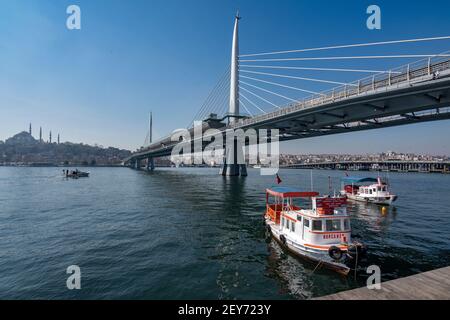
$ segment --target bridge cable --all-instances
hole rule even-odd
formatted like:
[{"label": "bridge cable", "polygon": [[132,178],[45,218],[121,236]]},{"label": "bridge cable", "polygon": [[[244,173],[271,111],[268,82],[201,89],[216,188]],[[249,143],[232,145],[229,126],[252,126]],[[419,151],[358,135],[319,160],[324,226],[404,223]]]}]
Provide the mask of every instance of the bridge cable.
[{"label": "bridge cable", "polygon": [[263,80],[251,77],[240,75],[240,78],[243,78],[259,82],[269,84],[276,86],[283,87],[285,88],[299,91],[316,95],[320,95],[320,93],[312,91],[299,88],[286,85],[274,82]]},{"label": "bridge cable", "polygon": [[220,87],[217,91],[217,95],[216,95],[214,100],[211,103],[211,109],[206,112],[215,113],[219,113],[222,107],[224,97],[229,89],[229,80],[230,72],[227,72],[226,76],[222,81],[222,83]]},{"label": "bridge cable", "polygon": [[202,109],[197,113],[195,117],[198,119],[194,119],[197,120],[199,119],[196,117],[201,117],[203,116],[205,111],[209,106],[211,102],[214,98],[223,81],[224,76],[222,76],[216,85],[211,92],[207,99],[203,105]]},{"label": "bridge cable", "polygon": [[144,141],[143,147],[144,145],[144,147],[150,145],[150,141],[149,143],[150,137],[150,133],[148,130]]},{"label": "bridge cable", "polygon": [[300,77],[284,75],[269,73],[252,71],[244,70],[240,70],[240,72],[255,74],[262,75],[285,78],[301,80],[308,81],[324,83],[342,85],[358,86],[357,85],[348,83],[337,82],[335,81],[326,80],[311,78]]},{"label": "bridge cable", "polygon": [[239,82],[245,85],[250,86],[259,90],[272,94],[290,101],[293,102],[299,102],[299,100],[293,99],[280,94],[274,92],[257,86],[253,85],[243,81],[241,81]]},{"label": "bridge cable", "polygon": [[241,94],[241,91],[239,95],[251,104],[256,108],[265,114],[267,114],[267,112],[262,109],[258,106],[252,101],[248,98],[242,93]]},{"label": "bridge cable", "polygon": [[211,100],[208,106],[201,115],[201,119],[199,120],[203,120],[205,116],[206,116],[211,113],[215,113],[218,106],[218,101],[221,101],[222,97],[226,91],[228,79],[229,79],[229,75],[230,71],[227,71],[224,76],[221,80],[219,85],[216,90],[214,97]]},{"label": "bridge cable", "polygon": [[281,107],[280,107],[266,99],[256,94],[245,88],[241,86],[239,86],[239,88],[252,95],[273,106],[276,108],[281,109]]},{"label": "bridge cable", "polygon": [[189,128],[193,123],[194,121],[198,120],[198,116],[203,116],[205,111],[209,106],[211,102],[214,98],[217,93],[218,90],[223,83],[224,79],[226,79],[227,78],[229,73],[230,73],[230,69],[228,67],[227,69],[223,74],[210,93],[200,109],[198,111],[189,125]]},{"label": "bridge cable", "polygon": [[275,55],[280,54],[295,53],[316,51],[320,51],[327,50],[348,48],[363,47],[382,45],[396,44],[405,43],[420,42],[441,40],[445,40],[450,39],[450,36],[441,36],[443,37],[420,38],[416,39],[398,40],[379,42],[366,43],[346,45],[342,45],[323,47],[304,49],[295,50],[281,51],[270,52],[249,54],[240,55],[239,57],[247,57],[269,55]]},{"label": "bridge cable", "polygon": [[194,121],[198,120],[198,118],[202,115],[204,111],[207,107],[215,93],[216,89],[220,82],[219,82],[210,93],[200,109],[197,112],[193,119],[188,126],[189,128],[193,123]]},{"label": "bridge cable", "polygon": [[255,68],[276,69],[280,69],[301,70],[322,71],[328,71],[345,72],[366,73],[377,73],[381,74],[384,73],[401,74],[401,72],[387,71],[374,70],[358,69],[351,69],[329,68],[320,68],[298,67],[276,66],[249,65],[240,65],[240,67]]},{"label": "bridge cable", "polygon": [[212,104],[212,108],[210,111],[211,113],[215,113],[219,115],[223,112],[224,106],[224,105],[228,99],[229,89],[229,81],[230,80],[226,79],[221,88],[221,90],[216,97]]},{"label": "bridge cable", "polygon": [[253,117],[254,116],[252,112],[250,112],[248,108],[246,106],[244,102],[239,98],[239,102],[241,106],[242,105],[245,110],[246,110],[249,115]]},{"label": "bridge cable", "polygon": [[214,112],[216,113],[220,116],[222,116],[228,113],[229,105],[229,87],[228,85],[228,90],[226,90],[225,94],[222,95],[222,98],[218,104],[218,111]]},{"label": "bridge cable", "polygon": [[450,57],[450,54],[429,54],[425,55],[391,55],[369,56],[346,56],[324,57],[315,57],[295,58],[273,59],[264,59],[244,60],[240,60],[240,62],[271,62],[294,61],[302,61],[325,60],[340,60],[363,59],[384,59],[407,58],[421,58],[444,57]]}]

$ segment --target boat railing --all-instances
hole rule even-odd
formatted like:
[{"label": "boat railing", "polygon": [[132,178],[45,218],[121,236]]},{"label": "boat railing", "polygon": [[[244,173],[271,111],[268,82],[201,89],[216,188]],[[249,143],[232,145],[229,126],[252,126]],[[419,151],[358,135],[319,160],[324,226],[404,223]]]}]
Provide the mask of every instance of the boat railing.
[{"label": "boat railing", "polygon": [[286,212],[296,212],[301,211],[301,208],[297,206],[293,205],[286,205],[285,207],[284,205],[283,211]]},{"label": "boat railing", "polygon": [[280,204],[267,204],[267,213],[271,220],[276,222],[278,225],[280,221],[280,215],[276,213],[281,213],[282,209],[282,205]]}]

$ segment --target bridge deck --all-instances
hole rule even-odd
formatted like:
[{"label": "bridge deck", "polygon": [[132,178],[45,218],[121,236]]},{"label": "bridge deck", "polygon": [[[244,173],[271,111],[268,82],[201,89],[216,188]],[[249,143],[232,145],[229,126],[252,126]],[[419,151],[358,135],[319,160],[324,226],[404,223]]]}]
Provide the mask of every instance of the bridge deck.
[{"label": "bridge deck", "polygon": [[361,288],[330,295],[315,299],[318,300],[450,300],[450,267],[439,269],[423,273],[400,279],[390,281],[382,283],[380,290],[370,290],[366,288]]},{"label": "bridge deck", "polygon": [[[260,115],[247,119],[242,119],[229,125],[224,124],[220,130],[225,133],[225,129],[279,129],[279,141],[284,141],[379,128],[431,121],[450,119],[450,59],[438,56],[427,61],[420,61],[398,69],[356,82],[352,85],[336,88],[328,92],[318,94],[270,113]],[[173,147],[177,144],[168,136],[135,153],[124,162],[144,159],[148,157],[158,157],[170,155]]]}]

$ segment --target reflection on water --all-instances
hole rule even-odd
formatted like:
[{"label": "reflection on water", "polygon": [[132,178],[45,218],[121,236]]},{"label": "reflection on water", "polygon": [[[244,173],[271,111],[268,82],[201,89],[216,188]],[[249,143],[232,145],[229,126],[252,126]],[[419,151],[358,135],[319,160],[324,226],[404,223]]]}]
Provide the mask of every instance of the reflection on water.
[{"label": "reflection on water", "polygon": [[351,215],[356,219],[363,221],[367,223],[367,228],[375,232],[385,232],[394,221],[397,215],[397,210],[395,206],[381,206],[373,204],[368,204],[360,202],[352,201],[348,201],[348,210]]},{"label": "reflection on water", "polygon": [[[275,183],[274,177],[260,176],[259,171],[250,169],[247,178],[225,178],[218,175],[216,169],[158,169],[153,173],[116,168],[92,168],[90,179],[63,180],[57,168],[0,168],[0,238],[2,245],[0,252],[0,298],[77,298],[92,299],[121,298],[158,299],[304,299],[364,285],[367,276],[364,272],[345,278],[326,270],[315,270],[315,266],[286,254],[274,241],[266,242],[263,218],[265,207],[265,189]],[[450,259],[450,227],[448,223],[450,200],[448,193],[449,175],[393,174],[390,178],[395,193],[399,195],[398,203],[384,211],[378,206],[354,202],[348,204],[354,232],[369,248],[367,263],[381,266],[383,281],[449,265]],[[283,184],[310,190],[310,171],[280,170]],[[65,290],[66,268],[73,263],[82,268],[82,290],[77,292]],[[343,172],[315,171],[314,184],[319,192],[328,193],[328,176],[337,182]]]}]

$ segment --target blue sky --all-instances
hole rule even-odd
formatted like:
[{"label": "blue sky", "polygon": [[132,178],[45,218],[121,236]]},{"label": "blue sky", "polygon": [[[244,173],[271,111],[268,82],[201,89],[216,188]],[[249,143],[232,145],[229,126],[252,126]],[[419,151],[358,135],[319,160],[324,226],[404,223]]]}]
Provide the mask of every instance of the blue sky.
[{"label": "blue sky", "polygon": [[[62,0],[0,0],[0,141],[18,132],[27,129],[29,121],[33,123],[35,137],[41,125],[46,137],[51,128],[54,137],[59,132],[63,140],[133,149],[143,144],[146,135],[148,111],[152,110],[154,115],[154,136],[161,136],[188,124],[230,62],[231,40],[234,14],[238,8],[241,12],[240,45],[242,54],[269,51],[298,49],[322,46],[450,35],[449,2],[445,1],[433,1],[433,7],[440,10],[431,10],[429,1],[317,1],[195,0],[188,1],[160,0],[135,0],[131,1],[109,0],[70,1]],[[362,153],[392,150],[450,155],[450,146],[446,140],[436,138],[450,135],[450,121],[438,122],[295,141],[283,144],[282,151],[292,153]],[[353,50],[344,50],[304,55],[430,54],[449,51],[450,40],[438,42],[377,47]],[[305,62],[300,66],[387,69],[415,60],[398,60],[335,62]],[[371,4],[378,4],[382,10],[382,29],[374,31],[366,29],[366,8]],[[66,28],[66,8],[71,4],[80,5],[82,14],[82,30],[71,31]],[[348,74],[305,72],[297,75],[340,81],[356,80],[368,74]],[[331,87],[313,83],[295,83],[300,87],[315,91]]]}]

